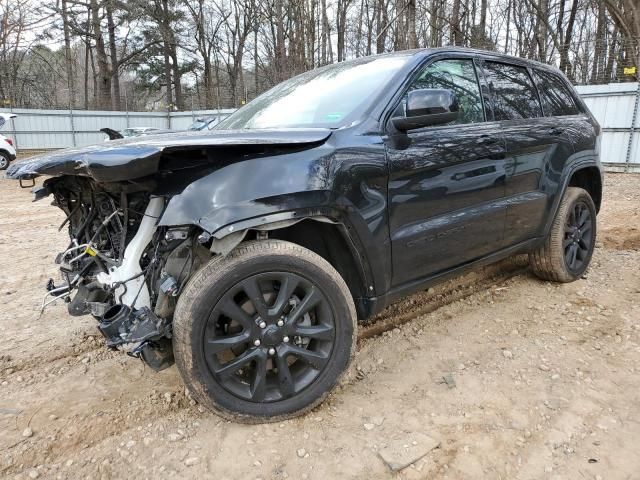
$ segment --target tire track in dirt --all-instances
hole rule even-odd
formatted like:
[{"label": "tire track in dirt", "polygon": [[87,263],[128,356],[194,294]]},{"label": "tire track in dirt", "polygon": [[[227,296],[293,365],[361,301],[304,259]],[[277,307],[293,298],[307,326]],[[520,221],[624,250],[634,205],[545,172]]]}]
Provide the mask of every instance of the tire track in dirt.
[{"label": "tire track in dirt", "polygon": [[359,342],[382,334],[408,322],[422,315],[435,312],[443,307],[464,299],[478,292],[495,287],[499,288],[506,281],[527,271],[528,263],[526,256],[515,256],[498,263],[453,279],[428,290],[420,292],[392,305],[366,323],[362,324],[359,329],[358,336]]},{"label": "tire track in dirt", "polygon": [[[115,436],[120,437],[127,431],[163,420],[167,423],[170,417],[184,413],[197,416],[197,410],[189,411],[193,403],[186,395],[177,372],[173,369],[157,376],[148,371],[135,378],[135,372],[141,370],[132,365],[132,359],[113,353],[86,365],[77,360],[64,374],[48,378],[45,372],[37,371],[44,363],[36,358],[27,359],[23,364],[23,371],[34,371],[43,375],[44,380],[38,381],[32,388],[48,391],[64,390],[64,385],[69,385],[71,390],[81,390],[84,382],[78,371],[83,369],[91,371],[95,379],[90,383],[100,387],[101,396],[90,395],[73,410],[73,414],[62,427],[55,422],[42,422],[38,438],[28,451],[21,449],[22,441],[14,436],[20,432],[20,428],[14,428],[13,443],[1,446],[12,458],[0,473],[10,473],[19,471],[18,466],[28,463],[34,465],[44,462],[53,463],[68,456],[77,448],[89,448],[108,441]],[[425,313],[434,312],[446,306],[479,293],[486,287],[498,284],[524,271],[526,263],[523,259],[510,259],[504,262],[464,276],[426,292],[420,292],[392,306],[362,328],[359,343],[365,342],[372,337],[399,326]],[[36,403],[26,408],[23,421],[27,411],[35,411],[37,424],[41,422],[41,416],[48,419],[51,411],[56,411],[74,404],[68,393],[47,404]],[[100,340],[80,343],[89,347],[68,346],[66,351],[51,358],[50,362],[65,362],[84,354],[102,349]],[[161,396],[156,393],[154,380],[163,377],[169,381],[160,383],[160,387],[168,390]],[[10,401],[14,398],[25,393],[8,390],[6,400]],[[29,398],[42,398],[46,396],[31,392]],[[171,402],[166,404],[165,393],[171,394]],[[122,423],[122,418],[135,419],[127,421],[126,426]],[[113,376],[118,376],[118,381],[114,383]]]},{"label": "tire track in dirt", "polygon": [[[23,464],[55,463],[59,459],[113,437],[121,435],[123,431],[143,426],[184,410],[191,406],[175,368],[157,375],[123,355],[113,354],[97,363],[75,364],[62,374],[8,391],[3,396],[2,405],[19,407],[22,412],[17,415],[0,415],[0,429],[7,433],[0,440],[4,466],[0,466],[0,473],[10,473]],[[28,425],[33,431],[35,436],[24,438],[20,435]],[[29,398],[28,402],[20,401],[24,397]],[[26,440],[30,448],[24,448]]]},{"label": "tire track in dirt", "polygon": [[[7,380],[10,375],[21,373],[30,373],[31,371],[41,369],[43,365],[52,366],[52,364],[70,360],[74,358],[91,352],[104,350],[105,346],[99,341],[95,341],[96,335],[91,335],[87,331],[83,336],[69,344],[62,344],[47,345],[48,350],[43,353],[39,352],[32,356],[20,358],[16,360],[12,360],[10,354],[0,358],[0,368],[3,370],[0,373],[0,382]],[[42,344],[48,343],[51,339],[45,339]]]}]

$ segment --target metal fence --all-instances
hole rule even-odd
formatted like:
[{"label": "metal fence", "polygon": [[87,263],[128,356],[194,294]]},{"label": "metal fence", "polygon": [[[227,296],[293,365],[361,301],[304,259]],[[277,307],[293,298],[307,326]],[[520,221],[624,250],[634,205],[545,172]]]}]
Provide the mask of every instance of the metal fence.
[{"label": "metal fence", "polygon": [[[184,130],[198,117],[209,115],[232,113],[233,109],[183,112],[134,112],[88,111],[13,109],[18,116],[1,132],[13,139],[18,149],[52,149],[86,145],[102,142],[107,137],[98,130],[105,127],[120,130],[131,127],[154,127],[163,129]],[[577,90],[599,122],[603,130],[601,149],[602,159],[609,170],[640,172],[640,83],[620,83],[614,84],[576,86]]]},{"label": "metal fence", "polygon": [[59,110],[15,109],[10,110],[17,115],[1,132],[12,139],[18,150],[42,149],[54,149],[88,145],[102,142],[106,139],[106,135],[98,130],[107,127],[116,130],[121,130],[132,127],[153,127],[162,129],[185,130],[197,118],[205,116],[232,113],[234,109],[213,110],[182,112],[131,112],[109,111]]},{"label": "metal fence", "polygon": [[602,127],[601,154],[602,160],[610,171],[621,171],[640,172],[640,83],[619,83],[617,84],[594,85],[576,86],[577,90]]}]

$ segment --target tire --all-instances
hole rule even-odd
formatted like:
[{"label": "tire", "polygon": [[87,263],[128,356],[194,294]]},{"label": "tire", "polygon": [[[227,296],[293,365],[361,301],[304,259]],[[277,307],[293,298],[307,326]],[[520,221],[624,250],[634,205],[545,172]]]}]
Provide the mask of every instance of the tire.
[{"label": "tire", "polygon": [[596,237],[596,210],[594,202],[586,190],[576,187],[568,187],[561,201],[557,214],[545,243],[536,251],[529,253],[530,264],[535,274],[541,279],[563,283],[575,281],[581,277],[588,267],[593,253]]},{"label": "tire", "polygon": [[8,167],[11,161],[9,155],[2,151],[0,151],[0,170],[6,170]]},{"label": "tire", "polygon": [[190,279],[178,301],[173,321],[173,344],[176,363],[184,381],[198,402],[226,419],[246,423],[274,422],[300,415],[312,409],[324,400],[346,370],[355,350],[357,329],[355,308],[349,289],[337,271],[320,256],[298,245],[279,240],[245,242],[225,257],[214,257]]}]

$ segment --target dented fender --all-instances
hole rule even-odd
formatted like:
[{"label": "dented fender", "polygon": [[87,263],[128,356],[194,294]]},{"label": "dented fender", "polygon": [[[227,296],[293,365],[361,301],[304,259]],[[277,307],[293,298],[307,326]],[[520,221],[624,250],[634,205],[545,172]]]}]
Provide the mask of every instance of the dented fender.
[{"label": "dented fender", "polygon": [[289,212],[304,209],[320,209],[329,205],[332,197],[332,181],[329,170],[332,158],[333,148],[322,145],[312,149],[236,162],[213,171],[187,185],[182,192],[171,197],[159,223],[167,226],[187,224],[197,225],[207,232],[214,234],[224,227],[232,223],[252,218],[258,218],[276,213]]},{"label": "dented fender", "polygon": [[355,252],[369,252],[357,260],[369,264],[365,267],[372,284],[370,293],[383,292],[389,288],[391,270],[388,231],[387,194],[387,165],[383,143],[378,135],[362,136],[355,139],[341,132],[334,132],[331,137],[321,144],[294,151],[273,153],[230,163],[186,182],[184,187],[170,194],[166,208],[158,224],[162,226],[196,225],[219,241],[232,234],[234,238],[214,246],[220,252],[227,252],[242,237],[237,233],[252,229],[259,230],[264,226],[307,219],[315,220],[320,218],[343,225]]}]

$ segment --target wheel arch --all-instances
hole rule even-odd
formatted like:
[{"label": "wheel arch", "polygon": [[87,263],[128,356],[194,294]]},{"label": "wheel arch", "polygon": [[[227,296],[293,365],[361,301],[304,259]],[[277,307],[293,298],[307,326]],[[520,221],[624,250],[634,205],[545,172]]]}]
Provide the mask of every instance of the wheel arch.
[{"label": "wheel arch", "polygon": [[602,196],[602,175],[600,170],[597,166],[594,165],[590,166],[586,166],[575,169],[570,174],[567,185],[565,187],[565,192],[567,187],[578,187],[582,188],[588,192],[592,198],[596,207],[596,211],[599,212],[601,206]]},{"label": "wheel arch", "polygon": [[226,255],[244,242],[264,238],[284,240],[301,246],[319,255],[334,267],[347,284],[353,298],[360,319],[368,317],[368,312],[361,299],[373,295],[372,274],[366,257],[352,227],[343,220],[338,220],[329,216],[317,214],[313,215],[300,212],[286,212],[243,221],[230,225],[213,235],[211,242],[211,249],[215,254]]},{"label": "wheel arch", "polygon": [[567,189],[571,186],[583,188],[591,195],[596,207],[596,213],[600,210],[602,199],[602,170],[599,162],[591,159],[587,161],[577,161],[567,165],[562,173],[561,173],[557,182],[553,188],[557,189],[553,201],[540,241],[546,238],[558,213],[561,201],[565,194]]}]

